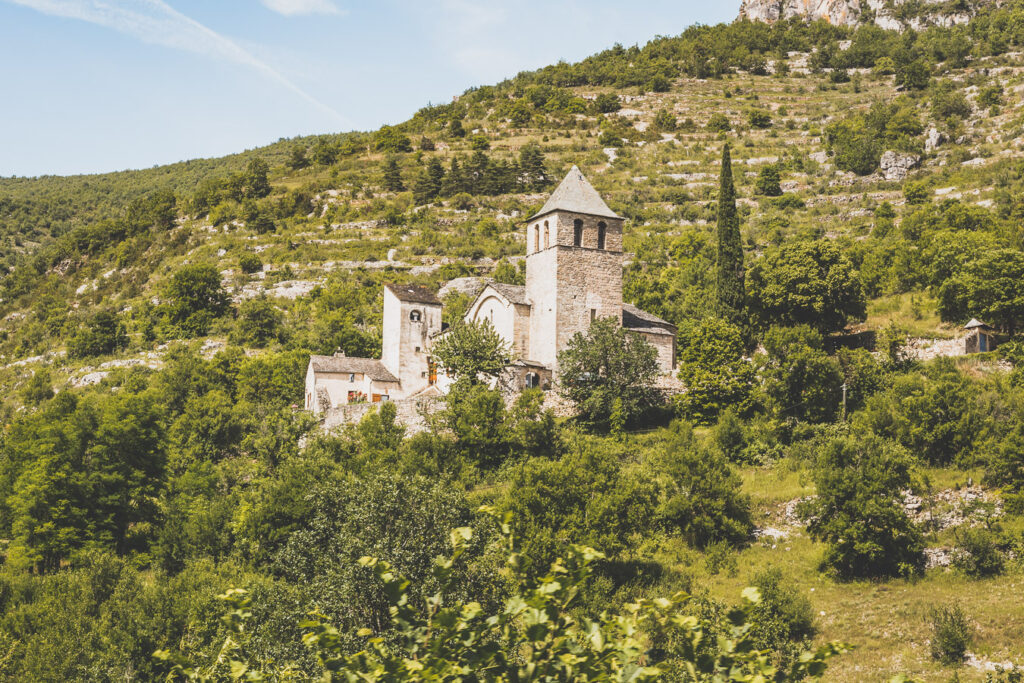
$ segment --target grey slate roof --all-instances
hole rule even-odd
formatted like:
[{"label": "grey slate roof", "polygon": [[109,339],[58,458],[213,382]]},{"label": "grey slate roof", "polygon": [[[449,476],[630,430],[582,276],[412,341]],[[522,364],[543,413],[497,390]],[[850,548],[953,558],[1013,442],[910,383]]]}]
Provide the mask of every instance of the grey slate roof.
[{"label": "grey slate roof", "polygon": [[550,196],[540,211],[530,218],[530,220],[557,210],[616,219],[621,218],[609,208],[599,194],[584,176],[578,167],[574,165],[567,175],[556,189]]},{"label": "grey slate roof", "polygon": [[400,285],[388,283],[384,285],[401,301],[431,305],[442,305],[435,293],[425,287],[414,285]]},{"label": "grey slate roof", "polygon": [[990,326],[980,321],[973,317],[970,322],[965,325],[964,329],[974,329],[978,328],[985,329],[991,329]]},{"label": "grey slate roof", "polygon": [[623,328],[630,329],[636,331],[646,331],[656,333],[660,332],[663,333],[675,334],[676,330],[676,326],[654,315],[644,311],[631,304],[623,303]]},{"label": "grey slate roof", "polygon": [[388,371],[380,360],[340,356],[327,356],[311,355],[310,362],[314,373],[336,373],[343,374],[348,373],[363,374],[376,381],[397,383],[399,381],[392,373]]},{"label": "grey slate roof", "polygon": [[530,305],[526,297],[526,287],[517,285],[502,283],[492,280],[487,280],[486,285],[490,287],[514,304]]}]

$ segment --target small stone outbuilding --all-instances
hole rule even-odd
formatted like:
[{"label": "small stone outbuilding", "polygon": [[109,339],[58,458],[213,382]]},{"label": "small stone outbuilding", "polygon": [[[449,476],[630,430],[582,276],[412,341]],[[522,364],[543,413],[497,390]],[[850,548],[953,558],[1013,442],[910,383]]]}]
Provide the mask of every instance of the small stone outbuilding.
[{"label": "small stone outbuilding", "polygon": [[972,319],[964,328],[967,332],[965,340],[965,353],[969,354],[978,353],[983,353],[994,350],[998,344],[994,329],[988,325],[976,319]]}]

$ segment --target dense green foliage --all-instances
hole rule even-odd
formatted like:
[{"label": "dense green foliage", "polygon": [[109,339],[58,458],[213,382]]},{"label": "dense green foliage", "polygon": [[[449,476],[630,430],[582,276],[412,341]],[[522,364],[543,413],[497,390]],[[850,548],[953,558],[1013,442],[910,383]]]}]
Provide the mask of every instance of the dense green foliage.
[{"label": "dense green foliage", "polygon": [[912,574],[923,566],[923,537],[902,508],[899,494],[909,486],[911,462],[905,451],[876,437],[838,437],[823,444],[815,469],[816,485],[820,495],[813,505],[813,516],[808,527],[810,533],[828,544],[823,564],[844,577],[879,577]]},{"label": "dense green foliage", "polygon": [[[174,666],[150,657],[157,648],[214,678],[230,675],[229,659],[246,660],[248,676],[290,668],[298,679],[319,676],[325,661],[352,671],[405,666],[412,651],[442,671],[482,662],[519,673],[513,646],[536,647],[537,661],[565,673],[570,650],[594,676],[650,667],[685,681],[686,644],[700,626],[699,663],[725,667],[726,654],[790,674],[810,645],[849,629],[869,654],[836,662],[845,680],[927,659],[932,593],[957,591],[981,624],[979,653],[1012,659],[1016,615],[1006,612],[1019,569],[1024,457],[1024,352],[1012,341],[995,354],[927,361],[930,350],[962,349],[959,326],[974,316],[995,327],[1000,342],[1020,333],[1023,168],[1016,156],[1020,137],[1018,51],[1024,42],[1022,5],[984,8],[967,26],[904,32],[793,21],[700,27],[479,87],[380,131],[291,139],[234,157],[82,178],[0,179],[0,377],[4,426],[0,440],[0,676],[6,680],[155,680]],[[460,381],[423,419],[425,431],[400,423],[395,405],[385,404],[356,424],[326,434],[298,406],[309,353],[377,357],[381,347],[381,289],[386,281],[438,287],[452,279],[479,276],[524,285],[522,226],[570,164],[579,164],[624,222],[624,299],[679,326],[677,380],[656,377],[653,348],[606,320],[572,342],[552,388],[508,397],[490,383],[509,359],[494,330],[459,324],[474,285],[466,281],[445,296],[447,333],[430,351]],[[904,181],[887,181],[876,171],[889,150],[921,156]],[[482,503],[508,514],[520,564],[509,568],[501,525],[472,513]],[[552,616],[543,639],[531,641],[519,598]],[[450,528],[470,528],[440,580],[433,559],[447,553]],[[750,583],[762,598],[731,623],[729,600]],[[811,539],[788,512],[806,497]],[[438,615],[474,642],[456,651]],[[670,607],[650,600],[682,589],[694,596]],[[952,565],[921,572],[924,548]],[[601,649],[581,636],[584,623],[608,638]],[[578,566],[573,543],[603,549]],[[231,589],[231,611],[225,624],[215,595]],[[893,627],[895,594],[910,616]]]},{"label": "dense green foliage", "polygon": [[620,429],[656,403],[658,398],[654,383],[658,371],[656,350],[642,336],[620,327],[614,319],[602,318],[594,321],[586,335],[576,333],[566,348],[559,352],[559,365],[562,373],[561,382],[564,393],[576,406],[583,421],[595,427]]}]

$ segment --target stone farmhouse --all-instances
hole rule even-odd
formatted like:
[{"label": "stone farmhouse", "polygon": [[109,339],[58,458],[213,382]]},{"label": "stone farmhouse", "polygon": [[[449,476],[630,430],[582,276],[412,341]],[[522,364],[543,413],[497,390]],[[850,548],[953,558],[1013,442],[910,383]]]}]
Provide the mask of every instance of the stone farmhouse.
[{"label": "stone farmhouse", "polygon": [[[623,219],[612,211],[575,165],[538,213],[529,219],[526,228],[526,286],[487,281],[466,313],[466,321],[489,320],[513,351],[514,362],[505,381],[513,390],[534,387],[548,388],[558,375],[558,356],[576,333],[586,333],[594,319],[612,317],[624,327],[643,336],[657,350],[660,369],[667,375],[675,369],[676,328],[670,323],[622,301]],[[348,404],[415,399],[442,395],[451,380],[439,374],[430,356],[430,347],[444,332],[441,303],[433,292],[419,286],[387,284],[384,289],[382,354],[380,360],[342,356],[312,356],[307,370],[305,408],[317,413]]]}]

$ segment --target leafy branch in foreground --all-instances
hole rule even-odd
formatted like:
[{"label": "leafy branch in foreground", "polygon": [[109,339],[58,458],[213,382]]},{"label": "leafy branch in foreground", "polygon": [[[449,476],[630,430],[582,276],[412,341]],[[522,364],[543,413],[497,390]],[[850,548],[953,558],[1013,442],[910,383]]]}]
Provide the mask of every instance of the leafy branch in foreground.
[{"label": "leafy branch in foreground", "polygon": [[[730,611],[724,625],[687,613],[690,596],[684,594],[627,604],[619,614],[603,613],[595,618],[575,616],[580,592],[603,555],[594,549],[572,545],[543,578],[528,580],[508,516],[499,521],[506,548],[506,570],[518,588],[497,614],[487,614],[478,602],[447,602],[445,596],[455,577],[454,569],[473,534],[469,527],[452,530],[453,555],[437,559],[434,572],[442,589],[419,607],[408,600],[409,582],[396,574],[387,562],[366,556],[359,563],[372,569],[381,582],[390,603],[391,624],[398,637],[397,646],[366,628],[359,631],[367,646],[356,654],[345,654],[338,629],[316,618],[301,625],[308,630],[302,640],[317,651],[325,681],[617,681],[641,683],[669,678],[700,682],[784,682],[818,678],[824,673],[829,658],[849,649],[836,641],[813,651],[802,651],[786,670],[774,666],[770,652],[756,649],[751,638],[751,612],[761,599],[755,588],[743,590],[744,605]],[[287,680],[296,677],[293,670],[247,659],[244,643],[249,600],[244,591],[235,589],[220,597],[232,608],[226,620],[232,632],[212,663],[195,667],[182,656],[161,650],[155,656],[173,665],[168,681]]]}]

